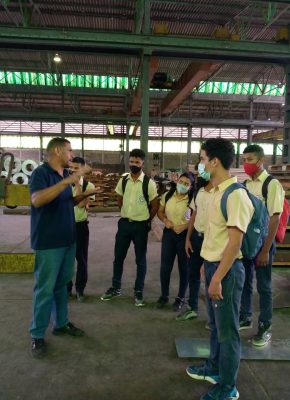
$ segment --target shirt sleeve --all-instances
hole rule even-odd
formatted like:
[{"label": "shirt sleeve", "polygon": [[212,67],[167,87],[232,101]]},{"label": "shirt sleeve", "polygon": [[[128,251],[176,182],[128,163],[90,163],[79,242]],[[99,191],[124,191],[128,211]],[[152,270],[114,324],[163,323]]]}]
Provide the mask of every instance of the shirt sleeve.
[{"label": "shirt sleeve", "polygon": [[247,192],[243,189],[237,189],[232,192],[228,197],[227,202],[227,212],[228,216],[227,227],[236,227],[244,233],[246,233],[249,224],[252,218],[254,212],[254,208],[250,199],[247,194]]},{"label": "shirt sleeve", "polygon": [[269,183],[268,187],[267,206],[268,211],[270,217],[274,215],[275,214],[281,214],[283,210],[284,198],[285,194],[282,186],[278,180],[276,179],[272,179]]},{"label": "shirt sleeve", "polygon": [[195,199],[193,198],[190,203],[189,206],[189,208],[193,210],[194,212],[196,209]]},{"label": "shirt sleeve", "polygon": [[156,184],[151,178],[149,181],[148,192],[149,202],[150,202],[156,198],[158,197],[157,189]]},{"label": "shirt sleeve", "polygon": [[30,194],[34,194],[33,193],[47,188],[50,186],[48,182],[46,174],[45,175],[42,169],[43,168],[36,168],[33,172],[31,176],[30,183]]},{"label": "shirt sleeve", "polygon": [[115,189],[115,192],[119,195],[123,197],[122,183],[122,179],[124,178],[120,178],[120,180],[119,180],[117,185]]}]

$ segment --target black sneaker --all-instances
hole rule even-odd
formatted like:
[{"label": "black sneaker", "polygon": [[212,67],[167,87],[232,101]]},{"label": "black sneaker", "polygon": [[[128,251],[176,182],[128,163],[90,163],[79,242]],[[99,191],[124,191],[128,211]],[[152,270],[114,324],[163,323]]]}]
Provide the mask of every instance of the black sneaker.
[{"label": "black sneaker", "polygon": [[76,327],[71,323],[69,322],[68,324],[60,328],[55,328],[52,330],[52,334],[57,335],[67,335],[75,337],[81,337],[85,335],[85,332],[82,330]]},{"label": "black sneaker", "polygon": [[168,297],[166,297],[160,296],[156,304],[156,308],[160,309],[164,308],[166,304],[167,304],[169,300]]},{"label": "black sneaker", "polygon": [[240,318],[239,323],[240,325],[239,330],[251,329],[253,326],[251,318]]},{"label": "black sneaker", "polygon": [[135,292],[135,306],[137,307],[141,307],[145,306],[145,303],[143,297],[143,293],[141,292]]},{"label": "black sneaker", "polygon": [[39,359],[45,357],[47,354],[47,347],[45,342],[43,338],[38,338],[40,339],[34,338],[32,338],[31,345],[31,353],[34,358],[38,358]]},{"label": "black sneaker", "polygon": [[176,312],[181,310],[184,305],[185,304],[184,299],[182,299],[178,297],[177,297],[174,302],[172,306],[173,310],[174,311]]},{"label": "black sneaker", "polygon": [[121,291],[120,289],[116,289],[112,287],[111,287],[102,295],[100,299],[103,301],[107,301],[112,299],[113,297],[117,297],[121,295]]},{"label": "black sneaker", "polygon": [[258,333],[254,336],[253,337],[251,341],[253,346],[259,347],[263,347],[264,346],[270,341],[272,336],[271,331],[271,324],[267,323],[259,322],[258,329]]}]

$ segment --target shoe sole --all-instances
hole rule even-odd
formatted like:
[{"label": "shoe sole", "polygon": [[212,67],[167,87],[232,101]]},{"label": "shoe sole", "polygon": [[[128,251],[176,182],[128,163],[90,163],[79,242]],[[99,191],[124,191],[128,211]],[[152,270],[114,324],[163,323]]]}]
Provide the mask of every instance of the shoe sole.
[{"label": "shoe sole", "polygon": [[252,324],[248,326],[244,326],[240,327],[242,326],[239,327],[239,331],[250,329],[254,328],[253,327],[253,324]]},{"label": "shoe sole", "polygon": [[144,307],[146,305],[144,304],[135,304],[136,307]]},{"label": "shoe sole", "polygon": [[212,378],[208,376],[202,376],[195,374],[191,374],[186,368],[186,373],[192,378],[196,380],[208,381],[209,382],[213,384],[217,384],[218,382]]},{"label": "shoe sole", "polygon": [[117,297],[120,297],[122,295],[120,294],[118,295],[113,296],[110,298],[105,298],[101,297],[99,298],[103,301],[109,301]]},{"label": "shoe sole", "polygon": [[177,316],[176,319],[178,321],[184,321],[194,319],[198,317],[197,313],[196,315],[190,315],[182,318],[182,316]]},{"label": "shoe sole", "polygon": [[257,347],[263,347],[267,345],[271,340],[272,336],[272,334],[268,334],[266,340],[262,343],[258,344],[260,343],[255,343],[252,339],[252,342],[251,340],[252,346]]}]

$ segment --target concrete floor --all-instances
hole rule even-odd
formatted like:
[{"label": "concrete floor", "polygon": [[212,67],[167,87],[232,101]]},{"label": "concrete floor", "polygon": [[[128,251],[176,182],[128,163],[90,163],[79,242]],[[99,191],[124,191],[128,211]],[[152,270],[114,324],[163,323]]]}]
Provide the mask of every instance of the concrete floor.
[{"label": "concrete floor", "polygon": [[[197,400],[207,389],[209,384],[192,380],[185,373],[185,367],[200,360],[178,359],[174,344],[175,337],[208,337],[209,333],[204,328],[206,321],[204,300],[201,295],[200,308],[200,317],[194,321],[176,322],[174,313],[169,307],[163,311],[154,309],[154,305],[159,295],[159,275],[160,243],[151,232],[148,250],[148,270],[145,292],[147,307],[142,309],[134,307],[132,298],[135,273],[133,252],[130,248],[125,267],[123,296],[110,302],[100,302],[99,297],[110,285],[111,281],[114,238],[117,221],[116,214],[96,214],[90,221],[91,238],[89,260],[90,275],[86,293],[88,297],[85,303],[70,302],[70,319],[86,331],[87,336],[81,339],[52,336],[48,330],[47,337],[49,356],[43,360],[34,360],[30,354],[30,340],[28,329],[31,316],[31,304],[33,280],[32,274],[1,274],[0,279],[0,400],[136,400]],[[238,379],[238,387],[241,400],[290,400],[290,362],[242,361]],[[19,215],[3,215],[0,209],[0,219],[1,251],[16,250],[29,251],[29,216]],[[274,270],[275,305],[281,307],[290,304],[289,284],[290,270]],[[290,337],[290,309],[284,308],[274,311],[273,337],[279,339]],[[172,279],[172,302],[176,293],[177,272],[175,267]],[[242,336],[248,336],[251,332],[245,331]]]}]

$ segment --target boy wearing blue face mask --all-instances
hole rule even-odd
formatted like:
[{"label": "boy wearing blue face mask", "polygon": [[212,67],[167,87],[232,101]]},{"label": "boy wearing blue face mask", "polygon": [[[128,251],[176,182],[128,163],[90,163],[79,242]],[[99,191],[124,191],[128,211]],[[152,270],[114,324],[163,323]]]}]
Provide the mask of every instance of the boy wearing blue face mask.
[{"label": "boy wearing blue face mask", "polygon": [[162,238],[161,259],[160,275],[161,289],[161,295],[157,302],[157,308],[162,308],[169,302],[169,290],[171,274],[173,267],[176,255],[178,259],[179,279],[180,277],[178,294],[173,304],[173,310],[178,311],[183,307],[185,294],[188,284],[188,270],[187,265],[188,261],[185,251],[185,242],[190,212],[189,205],[193,195],[193,188],[194,178],[192,174],[188,173],[184,173],[179,178],[176,186],[176,190],[167,192],[162,196],[159,209],[157,214],[159,218],[165,225]]}]

